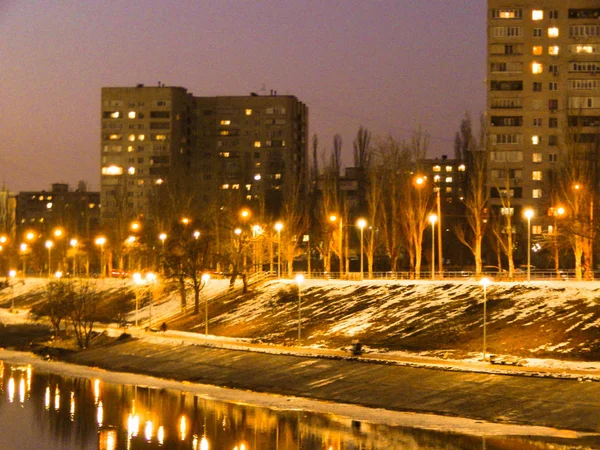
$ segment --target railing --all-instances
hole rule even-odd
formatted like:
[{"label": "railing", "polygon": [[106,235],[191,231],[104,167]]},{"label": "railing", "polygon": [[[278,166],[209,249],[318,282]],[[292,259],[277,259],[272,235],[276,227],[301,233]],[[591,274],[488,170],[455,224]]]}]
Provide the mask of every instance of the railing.
[{"label": "railing", "polygon": [[[530,276],[532,280],[575,280],[575,270],[561,270],[558,277],[555,270],[532,270]],[[385,272],[374,272],[370,278],[368,273],[364,272],[364,280],[412,280],[417,279],[414,272],[404,271],[393,272],[389,271]],[[360,272],[338,273],[340,272],[311,272],[309,277],[305,272],[304,277],[318,279],[351,280],[358,281],[361,279]],[[436,271],[434,279],[439,280],[443,279],[448,280],[465,280],[478,278],[477,274],[473,271],[463,270],[453,271],[445,271],[441,274]],[[499,281],[510,281],[508,271],[494,272],[484,271],[478,276],[492,278]],[[512,280],[519,281],[524,281],[527,277],[527,271],[517,270],[513,275]],[[423,280],[432,280],[431,271],[421,271],[418,279]]]}]

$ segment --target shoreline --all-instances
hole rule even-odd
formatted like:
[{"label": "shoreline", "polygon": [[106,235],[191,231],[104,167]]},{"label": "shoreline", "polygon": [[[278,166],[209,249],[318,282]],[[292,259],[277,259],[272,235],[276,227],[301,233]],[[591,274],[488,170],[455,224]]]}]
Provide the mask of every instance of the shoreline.
[{"label": "shoreline", "polygon": [[146,386],[155,389],[168,389],[184,391],[207,399],[278,410],[300,410],[320,414],[335,414],[349,419],[378,424],[478,436],[527,436],[572,439],[600,436],[599,432],[590,432],[533,425],[498,423],[468,418],[434,414],[400,411],[327,401],[304,397],[286,396],[272,393],[248,391],[200,383],[192,383],[138,373],[116,372],[102,368],[62,361],[48,361],[39,356],[29,352],[0,349],[0,360],[11,365],[28,364],[40,372],[55,373],[80,378],[96,378],[108,383],[119,384],[134,384]]}]

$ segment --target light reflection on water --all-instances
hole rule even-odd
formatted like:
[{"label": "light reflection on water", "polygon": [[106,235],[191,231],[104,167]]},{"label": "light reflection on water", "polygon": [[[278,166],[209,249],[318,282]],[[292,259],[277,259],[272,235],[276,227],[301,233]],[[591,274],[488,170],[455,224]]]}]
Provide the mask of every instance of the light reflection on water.
[{"label": "light reflection on water", "polygon": [[197,395],[181,391],[107,383],[97,379],[74,378],[57,374],[35,373],[31,367],[5,364],[0,361],[0,449],[30,448],[43,449],[95,449],[106,450],[129,449],[236,450],[367,450],[400,449],[557,449],[578,448],[575,444],[511,438],[468,436],[357,422],[339,416],[275,410],[210,400]]}]

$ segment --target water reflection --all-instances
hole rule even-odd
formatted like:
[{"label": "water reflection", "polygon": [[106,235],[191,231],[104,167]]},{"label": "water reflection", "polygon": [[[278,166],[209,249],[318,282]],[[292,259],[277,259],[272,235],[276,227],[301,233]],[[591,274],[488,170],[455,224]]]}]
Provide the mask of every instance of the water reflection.
[{"label": "water reflection", "polygon": [[95,379],[74,378],[53,374],[35,373],[30,367],[5,364],[0,363],[0,448],[75,449],[115,450],[120,449],[245,450],[286,450],[290,449],[319,450],[446,449],[511,449],[578,448],[573,442],[564,442],[495,437],[485,438],[363,423],[332,415],[312,414],[295,411],[276,411],[270,409],[215,401],[185,392],[140,386],[111,384]]}]

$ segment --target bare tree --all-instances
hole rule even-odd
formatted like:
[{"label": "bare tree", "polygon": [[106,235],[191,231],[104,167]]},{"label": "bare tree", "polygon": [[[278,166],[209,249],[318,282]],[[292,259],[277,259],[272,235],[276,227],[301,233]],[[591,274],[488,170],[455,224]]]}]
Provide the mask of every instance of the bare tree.
[{"label": "bare tree", "polygon": [[377,140],[374,152],[380,163],[379,169],[382,175],[381,182],[383,189],[381,216],[381,232],[386,251],[391,263],[391,269],[393,273],[397,271],[403,244],[402,228],[401,223],[403,219],[403,190],[406,177],[411,178],[411,153],[406,147],[389,135],[387,138]]},{"label": "bare tree", "polygon": [[406,147],[415,166],[415,173],[403,175],[402,203],[403,207],[402,213],[403,217],[401,224],[405,240],[404,244],[409,256],[411,270],[417,279],[420,278],[422,259],[422,247],[423,235],[428,223],[428,214],[432,211],[433,203],[431,183],[418,182],[422,171],[420,164],[426,157],[429,140],[429,136],[420,129],[413,134],[410,143]]},{"label": "bare tree", "polygon": [[457,157],[461,156],[465,158],[467,169],[466,173],[464,205],[466,210],[466,224],[454,228],[457,237],[472,253],[474,258],[476,275],[480,276],[482,269],[482,244],[486,229],[487,221],[487,203],[489,196],[486,183],[487,177],[486,151],[483,147],[485,132],[482,125],[482,135],[478,143],[473,137],[470,124],[470,119],[468,115],[461,123],[461,133],[457,135]]}]

